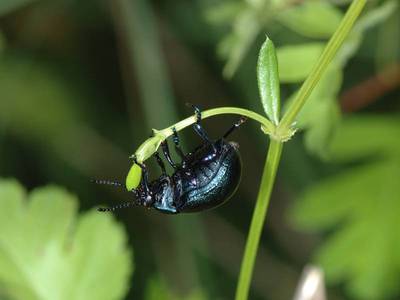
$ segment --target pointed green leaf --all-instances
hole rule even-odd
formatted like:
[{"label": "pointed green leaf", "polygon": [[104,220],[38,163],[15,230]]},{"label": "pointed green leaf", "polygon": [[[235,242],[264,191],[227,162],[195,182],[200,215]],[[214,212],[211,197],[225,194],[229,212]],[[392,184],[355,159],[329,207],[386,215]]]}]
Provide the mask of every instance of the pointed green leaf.
[{"label": "pointed green leaf", "polygon": [[258,86],[261,99],[264,109],[268,117],[274,124],[278,124],[279,120],[280,106],[280,90],[279,81],[278,66],[276,54],[274,45],[272,41],[267,37],[260,50],[258,59],[257,68],[257,72]]}]

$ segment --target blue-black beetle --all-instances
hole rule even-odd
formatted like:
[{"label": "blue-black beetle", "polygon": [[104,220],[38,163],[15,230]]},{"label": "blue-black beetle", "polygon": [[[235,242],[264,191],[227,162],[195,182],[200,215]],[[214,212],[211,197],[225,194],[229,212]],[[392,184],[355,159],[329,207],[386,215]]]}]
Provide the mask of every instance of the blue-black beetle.
[{"label": "blue-black beetle", "polygon": [[[166,173],[165,165],[157,152],[154,156],[162,171],[162,175],[154,181],[149,182],[147,167],[142,163],[137,162],[134,157],[135,163],[139,165],[143,174],[139,187],[130,191],[135,195],[135,200],[117,205],[110,208],[99,208],[98,211],[112,211],[116,209],[139,205],[155,209],[163,213],[174,214],[185,212],[196,212],[216,207],[227,201],[234,193],[239,185],[241,174],[241,160],[237,143],[225,141],[229,134],[245,122],[246,118],[242,117],[224,134],[222,138],[215,141],[210,140],[205,130],[201,125],[201,112],[195,105],[196,122],[193,126],[194,130],[202,139],[203,143],[192,152],[185,155],[180,146],[176,130],[174,130],[173,139],[176,151],[182,160],[180,164],[173,163],[166,140],[161,145],[162,151],[167,161],[174,168],[174,172],[171,176]],[[95,183],[122,186],[119,182],[104,180],[94,180]]]}]

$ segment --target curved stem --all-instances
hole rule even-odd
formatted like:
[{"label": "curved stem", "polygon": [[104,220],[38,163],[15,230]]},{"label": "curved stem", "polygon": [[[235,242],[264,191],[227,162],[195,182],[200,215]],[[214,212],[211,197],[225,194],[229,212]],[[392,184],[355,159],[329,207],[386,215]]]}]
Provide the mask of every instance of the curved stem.
[{"label": "curved stem", "polygon": [[240,300],[247,299],[255,261],[257,253],[260,238],[267,210],[279,163],[282,150],[282,142],[271,139],[267,156],[262,177],[256,204],[254,211],[246,244],[245,252],[242,261],[236,293],[236,300]]},{"label": "curved stem", "polygon": [[[219,107],[221,108],[216,108],[208,110],[202,112],[202,117],[203,119],[217,115],[224,114],[235,114],[245,116],[261,123],[268,132],[273,132],[275,127],[267,118],[259,114],[249,110],[241,108],[233,107]],[[175,127],[177,131],[179,131],[195,123],[196,121],[195,116],[191,116],[169,127],[159,131],[157,131],[166,137],[170,137],[173,133],[172,128]]]}]

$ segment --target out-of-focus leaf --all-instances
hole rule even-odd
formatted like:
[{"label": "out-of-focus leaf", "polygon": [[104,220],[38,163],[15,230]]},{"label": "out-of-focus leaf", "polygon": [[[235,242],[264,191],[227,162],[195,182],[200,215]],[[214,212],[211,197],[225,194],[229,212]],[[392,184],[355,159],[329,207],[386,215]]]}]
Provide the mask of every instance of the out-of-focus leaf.
[{"label": "out-of-focus leaf", "polygon": [[[329,158],[331,153],[329,145],[331,139],[334,135],[337,126],[340,120],[340,109],[336,99],[342,83],[342,71],[332,65],[327,71],[313,91],[303,108],[300,112],[297,119],[297,125],[301,128],[306,130],[305,135],[305,145],[309,151],[325,159]],[[288,107],[289,103],[294,100],[295,94],[290,97],[290,98],[284,107]]]},{"label": "out-of-focus leaf", "polygon": [[342,13],[330,3],[326,1],[306,1],[302,4],[283,11],[279,14],[276,17],[278,21],[295,32],[296,32],[307,37],[316,38],[329,38],[337,28],[342,18]]},{"label": "out-of-focus leaf", "polygon": [[149,282],[146,288],[145,299],[148,300],[205,300],[205,297],[201,291],[195,291],[184,297],[180,297],[176,295],[175,296],[162,279],[158,277],[153,277]]},{"label": "out-of-focus leaf", "polygon": [[370,116],[368,117],[352,117],[342,124],[332,143],[332,157],[339,162],[370,157],[372,161],[348,169],[315,185],[307,190],[291,211],[291,219],[301,228],[314,231],[325,230],[340,226],[322,246],[317,253],[317,260],[323,267],[330,282],[346,282],[349,292],[359,299],[387,299],[399,292],[400,268],[400,220],[398,216],[400,209],[400,159],[398,155],[400,151],[400,122],[398,117],[384,117]]},{"label": "out-of-focus leaf", "polygon": [[318,113],[313,120],[308,130],[305,134],[304,141],[306,147],[310,152],[315,154],[324,159],[329,159],[331,154],[329,147],[330,142],[332,138],[335,134],[336,130],[341,118],[340,109],[336,102],[336,98],[328,98],[326,99],[321,99],[322,103],[317,108],[319,109]]},{"label": "out-of-focus leaf", "polygon": [[99,213],[93,210],[77,218],[77,203],[76,198],[60,188],[50,186],[34,190],[28,197],[22,186],[15,181],[1,179],[0,184],[0,294],[10,298],[27,300],[36,299],[40,300],[85,299],[120,299],[127,293],[129,276],[132,271],[131,255],[126,246],[126,235],[124,231],[113,219],[112,215]]},{"label": "out-of-focus leaf", "polygon": [[260,31],[261,26],[259,23],[257,13],[251,9],[246,9],[240,13],[235,20],[233,26],[233,31],[221,41],[218,52],[228,59],[222,74],[228,78],[232,77],[235,72]]},{"label": "out-of-focus leaf", "polygon": [[0,54],[5,47],[5,39],[3,34],[0,30]]},{"label": "out-of-focus leaf", "polygon": [[279,120],[280,106],[280,89],[278,67],[278,63],[277,59],[274,44],[267,36],[266,40],[261,47],[259,54],[257,66],[257,73],[258,85],[261,101],[263,105],[264,110],[269,118],[274,124],[278,124]]},{"label": "out-of-focus leaf", "polygon": [[323,50],[324,44],[322,43],[306,43],[308,44],[292,45],[284,46],[277,49],[277,54],[279,69],[279,77],[281,82],[290,83],[298,82],[304,80],[308,75],[310,73],[311,69],[316,62]]},{"label": "out-of-focus leaf", "polygon": [[231,23],[234,18],[245,8],[245,4],[240,1],[226,1],[219,4],[214,4],[206,11],[205,16],[206,19],[209,23],[217,25],[226,24]]},{"label": "out-of-focus leaf", "polygon": [[303,108],[300,112],[298,116],[298,125],[301,127],[307,127],[315,121],[313,120],[320,110],[324,110],[320,108],[320,107],[325,100],[336,99],[336,96],[340,89],[342,82],[342,71],[334,66],[328,67],[328,69],[312,92],[309,98]]},{"label": "out-of-focus leaf", "polygon": [[0,3],[0,16],[6,15],[7,14],[17,9],[37,0],[1,0]]},{"label": "out-of-focus leaf", "polygon": [[161,278],[155,277],[151,279],[148,281],[145,294],[145,299],[148,300],[175,300],[175,299],[168,288],[166,284]]},{"label": "out-of-focus leaf", "polygon": [[76,93],[70,90],[67,84],[53,73],[41,65],[23,57],[12,58],[4,57],[0,65],[0,88],[1,92],[0,113],[1,125],[5,124],[9,130],[25,139],[43,140],[49,143],[53,144],[65,138],[72,128],[82,122],[82,117],[73,101],[78,98]]},{"label": "out-of-focus leaf", "polygon": [[397,9],[398,5],[398,1],[392,0],[391,1],[387,1],[383,2],[380,6],[369,11],[363,16],[359,19],[355,26],[353,30],[356,31],[363,32],[377,25],[386,19]]},{"label": "out-of-focus leaf", "polygon": [[382,117],[374,116],[362,118],[354,116],[347,120],[345,125],[341,131],[339,136],[335,136],[332,142],[332,159],[339,161],[350,161],[359,158],[365,158],[371,155],[376,155],[378,154],[391,157],[398,155],[400,147],[400,138],[395,138],[400,136],[399,117]]},{"label": "out-of-focus leaf", "polygon": [[369,29],[377,25],[385,20],[396,10],[398,6],[398,2],[393,0],[394,1],[386,1],[380,6],[367,12],[366,14],[360,17],[360,18],[356,23],[353,29],[336,56],[335,60],[338,65],[344,66],[347,62],[356,52],[360,46],[362,41],[364,32]]},{"label": "out-of-focus leaf", "polygon": [[397,11],[393,13],[387,18],[383,21],[378,31],[378,37],[376,45],[376,59],[377,69],[379,70],[383,69],[388,66],[400,61],[400,39],[397,38],[400,36],[400,8],[397,4]]}]

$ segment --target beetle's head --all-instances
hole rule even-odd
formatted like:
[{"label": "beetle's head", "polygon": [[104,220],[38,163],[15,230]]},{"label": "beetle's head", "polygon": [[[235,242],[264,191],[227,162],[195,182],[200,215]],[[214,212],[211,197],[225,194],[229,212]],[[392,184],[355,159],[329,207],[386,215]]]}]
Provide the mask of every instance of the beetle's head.
[{"label": "beetle's head", "polygon": [[[132,189],[128,191],[134,193],[135,199],[131,201],[124,203],[119,204],[108,208],[102,207],[101,207],[96,210],[103,212],[109,211],[113,211],[134,206],[141,206],[150,207],[153,202],[152,198],[151,193],[145,193],[140,186],[136,189]],[[121,183],[116,181],[106,180],[91,180],[93,183],[97,184],[114,186],[115,187],[124,188],[124,185]]]}]

